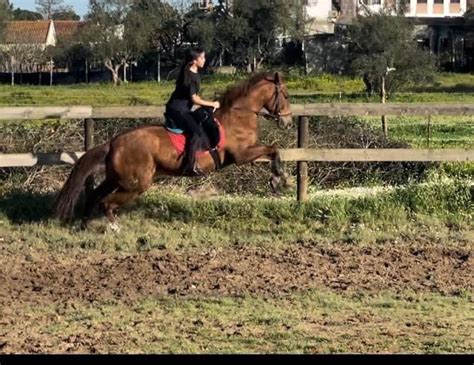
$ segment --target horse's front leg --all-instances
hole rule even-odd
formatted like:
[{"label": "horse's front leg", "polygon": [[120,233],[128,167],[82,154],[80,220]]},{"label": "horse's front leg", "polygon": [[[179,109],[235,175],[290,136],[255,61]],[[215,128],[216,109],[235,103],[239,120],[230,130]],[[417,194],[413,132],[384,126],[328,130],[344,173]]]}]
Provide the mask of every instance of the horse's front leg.
[{"label": "horse's front leg", "polygon": [[262,157],[267,157],[271,159],[271,168],[273,176],[270,181],[270,185],[273,191],[276,192],[280,186],[287,187],[291,186],[288,175],[283,171],[280,154],[278,148],[273,145],[271,146],[253,146],[240,150],[236,153],[233,154],[237,165],[242,165],[246,163],[252,162]]},{"label": "horse's front leg", "polygon": [[270,180],[270,185],[272,189],[276,194],[279,188],[288,189],[294,185],[289,176],[283,169],[280,153],[277,148],[272,157],[272,163],[271,167],[273,176]]},{"label": "horse's front leg", "polygon": [[236,151],[232,153],[235,163],[239,166],[248,163],[252,162],[262,157],[269,157],[273,162],[275,154],[279,151],[275,146],[260,146],[251,146],[243,148],[240,148]]}]

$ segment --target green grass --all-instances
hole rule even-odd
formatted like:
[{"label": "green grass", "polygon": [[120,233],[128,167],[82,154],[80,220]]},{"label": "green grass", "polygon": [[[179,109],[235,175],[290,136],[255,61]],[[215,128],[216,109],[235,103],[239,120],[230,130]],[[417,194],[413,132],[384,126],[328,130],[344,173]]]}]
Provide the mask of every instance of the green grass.
[{"label": "green grass", "polygon": [[[474,345],[471,334],[473,324],[472,313],[472,303],[468,297],[445,297],[438,294],[396,293],[384,292],[372,297],[359,292],[351,295],[320,291],[311,291],[281,298],[260,298],[256,297],[230,298],[181,298],[177,297],[145,298],[129,304],[114,301],[95,303],[71,301],[65,306],[38,304],[33,306],[19,305],[15,310],[24,317],[22,321],[14,317],[4,328],[7,343],[18,344],[22,349],[33,348],[39,342],[43,351],[59,353],[69,351],[111,353],[365,353],[465,353],[472,352]],[[27,339],[26,334],[34,334]]]},{"label": "green grass", "polygon": [[[442,116],[435,116],[431,117],[431,134],[429,137],[428,122],[428,117],[401,117],[389,116],[387,119],[389,131],[389,136],[391,140],[405,141],[415,148],[474,148],[474,116],[460,116],[456,117]],[[362,118],[373,130],[381,130],[381,118],[378,117]]]},{"label": "green grass", "polygon": [[[0,347],[6,345],[6,351],[62,353],[66,352],[137,353],[288,353],[343,353],[352,352],[375,353],[472,353],[474,346],[472,338],[472,293],[460,287],[458,294],[446,295],[424,290],[419,292],[400,291],[340,292],[328,288],[275,296],[182,297],[171,295],[160,297],[138,297],[132,300],[103,299],[92,302],[72,298],[56,301],[44,291],[40,301],[32,292],[32,300],[19,301],[0,307],[1,335]],[[474,237],[473,214],[473,189],[474,164],[443,164],[428,172],[425,183],[375,189],[322,191],[311,185],[309,202],[299,204],[294,201],[295,191],[290,191],[281,198],[230,195],[204,199],[192,199],[182,194],[182,188],[170,185],[152,189],[135,204],[121,211],[119,219],[122,229],[118,235],[108,231],[105,219],[96,220],[87,232],[50,219],[56,168],[50,169],[51,175],[41,176],[47,193],[10,188],[24,186],[24,175],[18,174],[3,180],[0,189],[0,248],[2,254],[27,260],[28,255],[53,259],[63,257],[74,260],[75,255],[105,255],[115,258],[128,254],[160,251],[197,253],[232,247],[267,247],[271,249],[285,249],[294,245],[383,245],[387,243],[418,246],[429,245],[472,247]],[[60,87],[0,87],[0,105],[68,105],[77,104],[110,105],[163,104],[174,86],[171,82],[159,86],[152,83],[132,84],[114,88],[109,85],[80,85]],[[307,94],[293,99],[303,101],[338,101],[338,89],[344,89],[343,101],[362,101],[360,80],[323,76],[301,80],[292,77],[288,80],[291,91]],[[473,75],[443,75],[438,76],[437,89],[409,90],[394,97],[413,101],[474,101],[464,83],[474,84]],[[432,147],[473,147],[472,117],[437,118],[433,122]],[[21,131],[11,124],[11,133],[5,131],[4,138],[23,136],[27,149],[43,150],[50,147],[44,139],[55,139],[59,135],[75,136],[78,132],[71,127],[66,134],[59,123],[48,131],[49,123],[32,121],[22,124]],[[426,147],[426,126],[424,118],[388,118],[391,139],[408,141],[413,147]],[[224,89],[231,79],[223,77],[204,81],[205,96]],[[379,118],[366,118],[370,128],[379,129]],[[413,91],[430,91],[413,95]]]},{"label": "green grass", "polygon": [[360,244],[369,244],[389,242],[407,238],[436,242],[467,241],[472,240],[473,189],[470,181],[443,181],[398,188],[364,196],[318,194],[304,204],[295,203],[294,198],[219,197],[200,200],[177,194],[150,192],[137,203],[123,210],[120,219],[122,230],[117,241],[116,235],[101,235],[108,230],[104,219],[95,221],[87,232],[62,226],[50,218],[51,194],[15,193],[4,193],[0,200],[0,237],[13,248],[25,248],[25,241],[30,248],[63,251],[89,249],[132,252],[165,246],[169,248],[223,246],[242,244],[273,247],[294,242],[310,242]]},{"label": "green grass", "polygon": [[38,86],[15,86],[13,87],[4,85],[0,86],[0,105],[92,105],[96,106],[105,105],[163,105],[173,90],[173,83],[169,82],[165,82],[159,85],[155,83],[136,83],[115,87],[109,84],[94,84],[62,85],[50,87]]},{"label": "green grass", "polygon": [[[0,85],[0,105],[92,105],[96,106],[109,105],[163,105],[172,93],[174,86],[174,81],[167,81],[160,84],[153,82],[132,83],[115,87],[110,84],[86,84],[49,86],[18,86]],[[324,75],[301,77],[289,76],[287,82],[294,103],[327,102],[335,102],[339,101],[350,102],[379,102],[378,96],[367,99],[364,92],[365,88],[361,79],[344,76]],[[423,86],[411,85],[390,97],[389,102],[474,102],[474,74],[439,74],[434,85]],[[243,77],[234,78],[227,76],[208,76],[203,78],[202,94],[207,98],[213,98],[215,93],[221,93],[230,85]]]}]

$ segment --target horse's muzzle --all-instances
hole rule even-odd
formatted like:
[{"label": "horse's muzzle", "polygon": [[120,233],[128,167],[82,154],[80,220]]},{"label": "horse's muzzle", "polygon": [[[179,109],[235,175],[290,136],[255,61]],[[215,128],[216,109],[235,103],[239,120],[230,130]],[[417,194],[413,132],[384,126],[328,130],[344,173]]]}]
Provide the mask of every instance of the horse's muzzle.
[{"label": "horse's muzzle", "polygon": [[293,128],[294,122],[293,124],[293,119],[291,115],[287,115],[289,116],[282,116],[278,118],[278,126],[280,129],[284,129],[287,130]]}]

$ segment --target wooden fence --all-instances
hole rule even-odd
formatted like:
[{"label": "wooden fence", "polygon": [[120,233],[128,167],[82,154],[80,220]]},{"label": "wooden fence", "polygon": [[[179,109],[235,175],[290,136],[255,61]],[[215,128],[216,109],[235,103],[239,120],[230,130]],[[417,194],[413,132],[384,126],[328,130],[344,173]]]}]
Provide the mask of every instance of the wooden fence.
[{"label": "wooden fence", "polygon": [[[474,116],[474,104],[450,103],[441,104],[427,103],[380,104],[364,103],[325,103],[317,104],[292,105],[293,114],[298,118],[298,148],[282,150],[282,161],[297,161],[297,195],[299,201],[303,201],[307,198],[308,178],[308,161],[359,161],[363,162],[388,161],[474,161],[474,149],[308,149],[309,133],[309,116],[380,116],[384,115],[409,116],[426,116],[428,125],[431,126],[431,116]],[[84,119],[85,150],[90,149],[94,143],[94,119],[126,119],[163,118],[164,107],[154,106],[107,107],[73,106],[71,107],[0,107],[0,120],[59,119]],[[65,152],[61,153],[52,153],[0,154],[0,167],[10,167],[44,165],[53,165],[65,163],[73,164],[85,152]]]}]

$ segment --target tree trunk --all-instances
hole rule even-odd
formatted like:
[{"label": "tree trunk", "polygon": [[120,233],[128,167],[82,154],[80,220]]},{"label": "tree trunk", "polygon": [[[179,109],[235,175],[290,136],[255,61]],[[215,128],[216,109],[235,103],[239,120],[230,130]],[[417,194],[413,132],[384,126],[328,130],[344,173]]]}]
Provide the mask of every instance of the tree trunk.
[{"label": "tree trunk", "polygon": [[14,59],[12,55],[10,60],[11,68],[11,86],[14,86],[15,84],[15,76],[14,63]]},{"label": "tree trunk", "polygon": [[[385,105],[386,99],[385,80],[385,76],[382,76],[381,89],[381,103]],[[383,115],[382,118],[382,127],[383,133],[385,137],[388,137],[388,130],[387,119],[385,115]]]},{"label": "tree trunk", "polygon": [[50,58],[50,86],[54,85],[53,84],[53,60],[54,59]]},{"label": "tree trunk", "polygon": [[117,86],[120,80],[119,77],[120,64],[114,66],[111,60],[108,60],[104,62],[104,63],[106,67],[110,71],[112,75],[112,79],[114,86]]},{"label": "tree trunk", "polygon": [[85,62],[85,74],[86,82],[88,85],[89,81],[89,65],[87,59]]},{"label": "tree trunk", "polygon": [[119,77],[118,72],[114,71],[116,70],[114,69],[111,70],[112,75],[112,79],[114,86],[117,86],[120,80]]},{"label": "tree trunk", "polygon": [[160,83],[161,81],[161,55],[158,51],[157,66],[157,82]]}]

